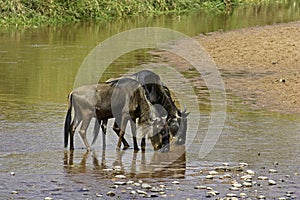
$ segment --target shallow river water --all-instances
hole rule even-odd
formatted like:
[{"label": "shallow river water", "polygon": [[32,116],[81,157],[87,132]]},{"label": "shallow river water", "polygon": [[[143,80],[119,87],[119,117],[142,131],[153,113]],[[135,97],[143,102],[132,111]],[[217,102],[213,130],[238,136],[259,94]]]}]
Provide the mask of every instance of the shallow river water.
[{"label": "shallow river water", "polygon": [[[114,34],[137,27],[156,26],[174,29],[190,36],[220,30],[228,30],[248,26],[269,24],[300,19],[299,3],[293,1],[284,6],[267,6],[235,10],[229,15],[213,16],[197,13],[179,17],[165,16],[148,19],[142,18],[129,19],[106,23],[89,23],[21,30],[0,30],[0,199],[101,199],[120,198],[139,199],[145,196],[161,199],[176,199],[189,198],[193,199],[222,198],[232,195],[241,198],[245,195],[253,199],[257,198],[276,199],[283,197],[287,199],[300,199],[300,146],[300,117],[296,115],[283,115],[262,110],[250,110],[240,99],[227,92],[227,111],[223,131],[212,151],[203,158],[198,153],[209,124],[211,113],[209,92],[206,87],[193,85],[193,91],[198,95],[195,99],[187,93],[179,93],[186,88],[182,87],[173,76],[165,74],[164,80],[178,98],[184,101],[179,103],[182,110],[184,103],[190,113],[188,120],[187,144],[183,146],[172,146],[170,153],[154,152],[148,142],[146,152],[134,153],[133,149],[119,152],[115,152],[116,136],[111,129],[112,121],[109,122],[106,151],[101,150],[101,136],[93,147],[93,152],[87,153],[77,133],[74,153],[63,147],[63,133],[64,121],[67,108],[67,95],[72,89],[78,69],[85,58],[96,45]],[[119,76],[138,66],[151,66],[160,64],[161,60],[144,50],[139,50],[123,55],[107,68],[101,80]],[[200,75],[183,73],[188,81]],[[88,134],[89,142],[92,136],[90,126]],[[127,138],[131,145],[129,134]]]}]

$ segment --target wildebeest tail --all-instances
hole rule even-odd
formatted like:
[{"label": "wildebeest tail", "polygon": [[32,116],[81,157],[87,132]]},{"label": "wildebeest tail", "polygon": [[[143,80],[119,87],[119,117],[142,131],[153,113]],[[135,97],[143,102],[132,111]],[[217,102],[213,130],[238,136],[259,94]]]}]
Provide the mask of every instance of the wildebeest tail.
[{"label": "wildebeest tail", "polygon": [[69,105],[68,110],[66,116],[64,128],[64,143],[65,149],[68,145],[68,140],[71,130],[71,119],[72,103],[72,94],[73,93],[69,94],[68,99],[69,101]]}]

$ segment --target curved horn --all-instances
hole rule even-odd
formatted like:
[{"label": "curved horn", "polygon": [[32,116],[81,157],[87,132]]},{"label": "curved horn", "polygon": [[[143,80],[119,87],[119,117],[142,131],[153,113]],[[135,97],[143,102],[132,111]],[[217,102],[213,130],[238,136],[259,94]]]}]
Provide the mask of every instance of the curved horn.
[{"label": "curved horn", "polygon": [[184,111],[183,109],[182,113],[185,113],[187,109],[185,103],[184,106]]}]

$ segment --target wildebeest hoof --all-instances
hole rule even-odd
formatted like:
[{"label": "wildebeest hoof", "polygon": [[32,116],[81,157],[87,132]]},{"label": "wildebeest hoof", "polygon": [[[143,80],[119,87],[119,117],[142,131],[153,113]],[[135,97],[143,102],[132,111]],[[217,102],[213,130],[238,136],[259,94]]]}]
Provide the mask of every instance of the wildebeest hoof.
[{"label": "wildebeest hoof", "polygon": [[129,146],[125,146],[124,145],[123,150],[125,150],[129,148]]},{"label": "wildebeest hoof", "polygon": [[116,151],[120,151],[120,147],[118,147],[117,146]]}]

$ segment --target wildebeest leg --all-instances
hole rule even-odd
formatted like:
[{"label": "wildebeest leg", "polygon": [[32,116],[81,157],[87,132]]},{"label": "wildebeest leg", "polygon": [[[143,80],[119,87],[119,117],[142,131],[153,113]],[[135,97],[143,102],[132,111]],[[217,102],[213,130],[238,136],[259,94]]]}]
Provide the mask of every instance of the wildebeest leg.
[{"label": "wildebeest leg", "polygon": [[146,141],[144,136],[141,141],[141,146],[142,152],[145,152],[146,145]]},{"label": "wildebeest leg", "polygon": [[161,134],[162,134],[162,145],[161,152],[169,152],[170,145],[168,144],[170,144],[169,139],[170,138],[169,129],[167,128],[164,129],[166,130],[163,130]]},{"label": "wildebeest leg", "polygon": [[106,119],[107,120],[103,120],[101,125],[102,133],[102,149],[105,150],[106,148],[106,138],[107,124],[108,120]]},{"label": "wildebeest leg", "polygon": [[[122,120],[118,120],[116,117],[115,123],[119,121],[119,122],[121,121],[120,126],[119,138],[118,141],[116,150],[119,151],[121,147],[121,142],[124,140],[125,130],[128,120],[128,117],[123,115],[121,118],[121,119]],[[124,144],[124,149],[127,149],[129,145],[128,144],[127,142],[126,142],[128,146],[125,146]]]},{"label": "wildebeest leg", "polygon": [[134,121],[130,120],[130,122],[132,133],[133,138],[134,148],[135,151],[139,151],[139,148],[137,143],[136,132],[136,123],[135,125]]},{"label": "wildebeest leg", "polygon": [[97,119],[96,120],[94,126],[93,134],[94,136],[92,143],[92,145],[95,143],[98,136],[101,122],[101,120]]},{"label": "wildebeest leg", "polygon": [[88,127],[91,120],[91,117],[86,117],[82,122],[82,124],[79,132],[82,139],[87,149],[87,151],[90,151],[91,149],[86,137],[86,131]]},{"label": "wildebeest leg", "polygon": [[70,136],[70,150],[74,150],[74,138],[75,128],[74,130],[73,125],[71,125]]},{"label": "wildebeest leg", "polygon": [[70,134],[70,150],[74,150],[74,137],[75,131],[79,123],[79,119],[78,121],[74,121],[71,123]]},{"label": "wildebeest leg", "polygon": [[[117,123],[115,120],[113,127],[113,129],[118,136],[119,138],[120,136],[120,128],[119,128]],[[128,149],[129,148],[129,144],[128,143],[124,137],[123,136],[121,140],[124,146],[124,149]]]}]

